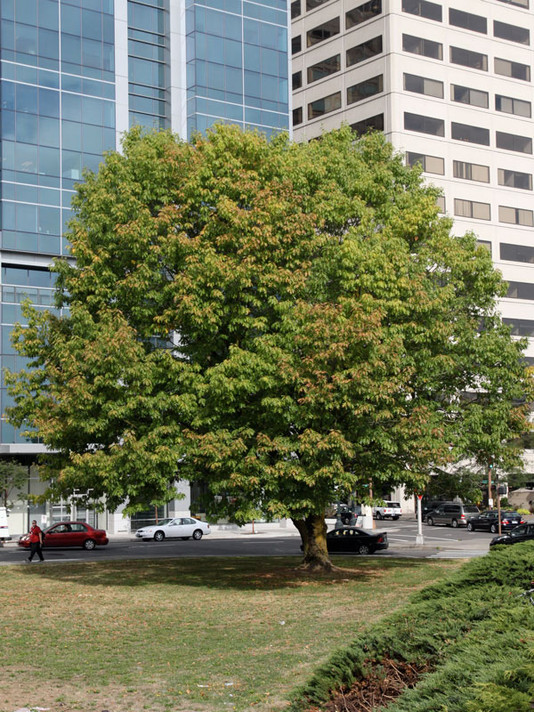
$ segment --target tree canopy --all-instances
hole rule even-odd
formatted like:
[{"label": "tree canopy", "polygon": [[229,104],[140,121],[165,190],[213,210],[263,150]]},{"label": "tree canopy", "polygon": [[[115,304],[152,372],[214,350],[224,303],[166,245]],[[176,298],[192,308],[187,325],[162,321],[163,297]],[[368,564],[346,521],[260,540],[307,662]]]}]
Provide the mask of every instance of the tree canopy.
[{"label": "tree canopy", "polygon": [[271,516],[290,516],[300,530],[309,562],[325,559],[324,510],[327,504],[367,482],[405,483],[412,491],[422,487],[431,468],[466,457],[506,464],[511,456],[504,443],[525,430],[530,380],[521,363],[523,343],[512,339],[495,306],[506,290],[486,248],[477,244],[475,235],[451,236],[451,220],[438,214],[436,189],[423,183],[419,170],[406,167],[379,133],[356,139],[347,127],[307,144],[293,144],[283,135],[270,140],[223,125],[187,143],[166,132],[147,134],[134,130],[124,138],[122,153],[109,152],[97,175],[88,172],[73,201],[75,215],[67,233],[75,263],[57,259],[57,307],[66,310],[62,316],[27,309],[28,324],[15,330],[15,343],[30,366],[10,379],[16,404],[10,415],[13,423],[31,425],[50,449],[42,471],[55,492],[92,488],[92,496],[106,496],[110,508],[127,501],[130,510],[172,497],[175,479],[203,479],[237,522],[246,520],[254,507]]}]

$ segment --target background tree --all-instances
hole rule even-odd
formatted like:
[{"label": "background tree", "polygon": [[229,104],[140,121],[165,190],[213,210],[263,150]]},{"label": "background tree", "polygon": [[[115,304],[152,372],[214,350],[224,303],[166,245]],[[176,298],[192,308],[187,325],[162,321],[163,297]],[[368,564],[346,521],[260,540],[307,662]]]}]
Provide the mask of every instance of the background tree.
[{"label": "background tree", "polygon": [[[30,368],[10,381],[17,406],[10,412],[13,423],[28,422],[55,453],[46,458],[43,474],[55,477],[55,491],[91,487],[94,495],[105,494],[110,507],[126,500],[131,511],[145,502],[173,497],[174,479],[203,477],[233,520],[243,522],[256,507],[270,517],[291,516],[303,539],[306,566],[328,566],[323,512],[330,501],[373,480],[421,488],[430,467],[489,450],[497,463],[508,457],[502,444],[525,428],[525,406],[516,404],[531,388],[520,361],[523,344],[512,340],[496,309],[496,299],[507,291],[487,252],[472,235],[451,237],[451,222],[437,214],[435,188],[423,185],[418,171],[407,168],[378,133],[358,140],[345,128],[308,144],[290,144],[284,135],[273,140],[221,126],[189,145],[166,133],[143,136],[136,130],[125,138],[123,155],[111,152],[97,175],[88,174],[76,197],[69,235],[76,266],[58,260],[58,305],[70,307],[66,318],[28,311],[29,327],[16,330],[17,349],[30,359]],[[485,405],[464,397],[463,393],[480,393]]]},{"label": "background tree", "polygon": [[8,460],[0,460],[0,506],[10,509],[17,500],[28,498],[26,494],[29,474],[27,468],[16,461]]}]

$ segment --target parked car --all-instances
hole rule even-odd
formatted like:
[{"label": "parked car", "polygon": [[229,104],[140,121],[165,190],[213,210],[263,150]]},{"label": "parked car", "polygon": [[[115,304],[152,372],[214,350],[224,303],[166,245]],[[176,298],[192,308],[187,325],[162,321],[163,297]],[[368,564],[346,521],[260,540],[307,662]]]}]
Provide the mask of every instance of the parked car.
[{"label": "parked car", "polygon": [[498,536],[494,538],[490,541],[490,546],[501,545],[510,545],[530,540],[534,540],[534,523],[525,523],[516,527],[509,532]]},{"label": "parked car", "polygon": [[[477,531],[475,530],[489,531],[496,534],[499,530],[499,518],[497,510],[488,510],[468,519],[467,527],[468,531]],[[501,511],[501,532],[510,530],[519,525],[525,522],[518,513],[513,511]]]},{"label": "parked car", "polygon": [[426,523],[431,526],[436,525],[447,525],[455,528],[461,526],[467,526],[468,519],[473,516],[479,514],[479,509],[474,505],[468,505],[456,502],[454,503],[441,503],[438,507],[427,514],[426,519]]},{"label": "parked car", "polygon": [[136,531],[135,536],[144,540],[152,540],[160,542],[167,538],[179,538],[185,540],[192,538],[199,541],[203,536],[211,533],[209,524],[191,517],[177,517],[179,518],[165,519],[158,523],[151,526],[141,528]]},{"label": "parked car", "polygon": [[[97,546],[107,545],[109,541],[105,530],[100,529],[96,529],[84,522],[64,521],[53,525],[43,530],[44,537],[43,544],[43,548],[64,547],[81,547],[87,550],[92,550]],[[24,548],[30,548],[29,533],[19,538],[18,545]]]},{"label": "parked car", "polygon": [[402,509],[399,502],[386,501],[383,506],[377,506],[373,507],[373,518],[380,520],[390,518],[393,520],[398,520],[402,514]]},{"label": "parked car", "polygon": [[353,553],[363,555],[374,553],[377,550],[387,549],[389,545],[388,542],[387,533],[383,532],[377,533],[371,533],[356,527],[342,527],[328,532],[326,537],[328,553]]},{"label": "parked car", "polygon": [[443,500],[436,500],[434,501],[430,501],[422,505],[422,521],[425,522],[427,515],[441,505],[445,503]]}]

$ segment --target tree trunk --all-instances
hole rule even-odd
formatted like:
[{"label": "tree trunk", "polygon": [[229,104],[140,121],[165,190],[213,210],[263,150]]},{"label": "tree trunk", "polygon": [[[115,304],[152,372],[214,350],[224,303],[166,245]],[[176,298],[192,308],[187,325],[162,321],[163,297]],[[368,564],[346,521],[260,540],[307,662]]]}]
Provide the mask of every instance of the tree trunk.
[{"label": "tree trunk", "polygon": [[325,522],[324,515],[312,514],[301,520],[292,519],[294,524],[301,536],[304,554],[303,562],[299,568],[311,571],[323,571],[328,572],[334,569],[329,558],[326,543],[326,537],[327,527]]}]

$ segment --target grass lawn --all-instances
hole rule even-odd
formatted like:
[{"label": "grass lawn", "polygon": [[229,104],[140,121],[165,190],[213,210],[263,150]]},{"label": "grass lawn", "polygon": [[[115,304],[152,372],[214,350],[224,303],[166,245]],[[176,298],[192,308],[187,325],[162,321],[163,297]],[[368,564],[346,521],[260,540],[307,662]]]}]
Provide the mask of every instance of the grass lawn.
[{"label": "grass lawn", "polygon": [[403,605],[414,591],[458,568],[458,561],[345,557],[334,559],[342,570],[330,576],[312,576],[296,571],[297,558],[243,558],[213,558],[42,565],[3,567],[0,581],[2,661],[0,671],[0,712],[11,712],[22,707],[47,707],[52,712],[168,712],[221,712],[225,710],[275,712],[285,709],[287,696],[296,685],[304,682],[335,648],[342,647],[376,620]]}]

